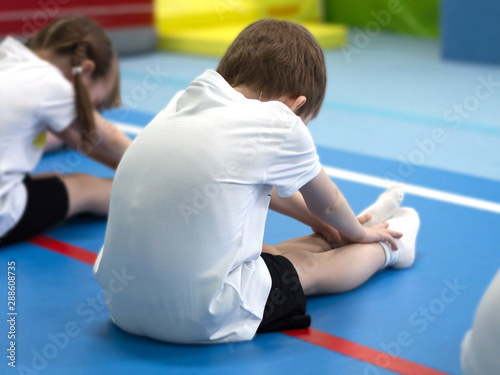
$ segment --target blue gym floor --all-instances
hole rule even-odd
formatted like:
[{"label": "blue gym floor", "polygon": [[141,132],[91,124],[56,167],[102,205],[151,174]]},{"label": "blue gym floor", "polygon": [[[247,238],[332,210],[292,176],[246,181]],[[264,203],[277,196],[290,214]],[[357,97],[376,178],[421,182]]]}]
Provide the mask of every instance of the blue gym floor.
[{"label": "blue gym floor", "polygon": [[[406,270],[387,270],[376,275],[360,288],[345,294],[310,298],[307,311],[312,317],[312,328],[418,364],[444,373],[459,374],[460,342],[471,325],[476,307],[485,289],[500,266],[500,83],[477,89],[485,81],[500,82],[500,67],[445,62],[440,59],[438,41],[385,34],[372,39],[369,45],[347,58],[341,49],[325,52],[329,78],[326,98],[320,116],[309,125],[323,163],[356,212],[369,205],[383,191],[381,179],[394,179],[411,186],[402,205],[414,207],[420,214],[421,227],[417,243],[417,257],[414,266]],[[0,347],[4,349],[0,374],[287,374],[391,374],[395,372],[280,333],[264,334],[247,343],[207,346],[179,346],[128,335],[114,326],[102,301],[101,288],[93,278],[91,265],[29,243],[23,243],[2,249],[0,253],[0,295],[4,297],[4,318],[0,326]],[[168,102],[177,91],[181,90],[206,69],[216,69],[218,59],[159,53],[121,58],[122,94],[126,104],[123,108],[105,113],[111,121],[143,128]],[[106,223],[104,219],[88,215],[76,218],[46,233],[49,237],[97,253],[102,245]],[[62,150],[45,156],[36,171],[86,172],[101,176],[113,176],[112,171],[74,153]],[[16,261],[16,369],[8,367],[5,349],[9,348],[7,314],[7,261]],[[311,232],[309,228],[271,211],[267,223],[265,241],[272,244]],[[452,111],[462,105],[461,113]],[[357,172],[346,176],[345,171]]]}]

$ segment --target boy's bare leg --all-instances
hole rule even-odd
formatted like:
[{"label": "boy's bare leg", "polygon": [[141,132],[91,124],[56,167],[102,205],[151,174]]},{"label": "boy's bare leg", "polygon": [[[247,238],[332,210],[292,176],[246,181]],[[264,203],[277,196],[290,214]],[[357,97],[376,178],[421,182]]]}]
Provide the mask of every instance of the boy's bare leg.
[{"label": "boy's bare leg", "polygon": [[388,221],[390,227],[405,234],[401,238],[396,240],[398,247],[397,251],[391,250],[387,245],[380,243],[347,245],[334,250],[323,252],[311,252],[309,248],[301,249],[296,249],[296,245],[301,242],[313,246],[314,242],[302,238],[300,241],[286,241],[278,246],[263,245],[263,251],[276,255],[281,255],[289,259],[296,269],[302,286],[306,295],[338,293],[347,291],[355,288],[363,283],[384,266],[392,266],[396,268],[405,268],[411,266],[414,258],[416,237],[419,227],[419,220],[418,215],[413,209],[405,208],[400,208],[396,213],[393,218]]},{"label": "boy's bare leg", "polygon": [[345,292],[355,288],[363,283],[384,266],[386,259],[384,251],[382,247],[378,242],[373,244],[354,244],[342,247],[335,250],[319,253],[314,253],[304,250],[286,251],[281,253],[279,249],[266,246],[263,250],[275,255],[282,255],[291,261],[298,273],[300,282],[306,296],[321,294],[328,294]]},{"label": "boy's bare leg", "polygon": [[[404,196],[404,192],[399,185],[394,185],[379,196],[376,202],[362,212],[357,218],[360,218],[367,214],[371,215],[368,220],[360,221],[363,226],[368,226],[380,223],[385,221],[394,215],[399,208],[401,202]],[[281,254],[299,250],[304,250],[313,253],[325,252],[346,244],[331,244],[322,234],[313,234],[299,237],[285,241],[274,246]]]},{"label": "boy's bare leg", "polygon": [[297,251],[306,251],[312,253],[319,253],[331,250],[332,248],[331,244],[328,242],[324,236],[317,234],[310,234],[285,241],[273,246],[277,250],[282,254]]}]

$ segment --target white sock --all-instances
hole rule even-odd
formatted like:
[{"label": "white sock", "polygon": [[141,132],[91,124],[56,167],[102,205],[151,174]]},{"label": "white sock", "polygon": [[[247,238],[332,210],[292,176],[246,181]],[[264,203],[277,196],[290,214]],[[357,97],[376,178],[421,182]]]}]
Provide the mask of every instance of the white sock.
[{"label": "white sock", "polygon": [[359,216],[366,214],[371,214],[372,218],[362,226],[367,227],[384,222],[393,216],[399,208],[404,196],[404,191],[401,186],[396,184],[391,187],[379,196],[379,197],[375,203],[363,211]]},{"label": "white sock", "polygon": [[418,214],[413,208],[399,208],[391,219],[387,220],[390,229],[403,233],[403,237],[396,239],[398,250],[392,250],[385,242],[380,242],[386,255],[386,262],[384,267],[403,268],[407,268],[411,266],[414,260],[415,254],[415,243],[420,223]]}]

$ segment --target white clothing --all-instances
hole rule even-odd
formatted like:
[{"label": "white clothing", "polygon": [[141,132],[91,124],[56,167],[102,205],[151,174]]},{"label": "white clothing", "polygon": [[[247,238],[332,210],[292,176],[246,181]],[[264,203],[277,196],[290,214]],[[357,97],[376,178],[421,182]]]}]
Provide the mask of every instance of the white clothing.
[{"label": "white clothing", "polygon": [[320,173],[321,168],[311,136],[301,119],[280,101],[264,102],[247,99],[235,90],[215,71],[207,71],[182,92],[178,93],[166,108],[139,134],[125,154],[118,168],[113,186],[106,238],[94,270],[96,278],[106,291],[109,310],[115,323],[128,332],[170,342],[189,343],[226,342],[251,340],[261,321],[271,285],[270,274],[261,256],[264,228],[273,185],[281,196],[290,196]]},{"label": "white clothing", "polygon": [[7,37],[0,45],[0,186],[0,237],[15,225],[22,215],[27,201],[26,190],[22,182],[26,174],[30,173],[37,165],[43,152],[45,141],[45,133],[48,127],[57,132],[64,130],[76,118],[74,98],[74,90],[70,82],[66,80],[58,68],[41,59],[25,46],[11,37]]},{"label": "white clothing", "polygon": [[475,315],[472,328],[466,335],[462,343],[461,354],[461,364],[463,375],[496,375],[500,374],[500,270],[489,286],[481,300]]}]

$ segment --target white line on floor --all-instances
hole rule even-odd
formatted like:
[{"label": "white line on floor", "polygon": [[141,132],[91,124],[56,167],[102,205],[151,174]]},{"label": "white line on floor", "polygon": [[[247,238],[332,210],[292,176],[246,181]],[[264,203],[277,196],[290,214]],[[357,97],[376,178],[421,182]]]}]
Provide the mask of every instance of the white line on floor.
[{"label": "white line on floor", "polygon": [[[409,194],[458,205],[492,212],[500,214],[500,204],[493,202],[438,190],[410,184],[398,183],[403,187],[405,194]],[[383,188],[387,188],[393,185],[395,183],[390,180],[364,174],[327,166],[323,166],[323,167],[327,174],[331,177],[363,184]]]}]

